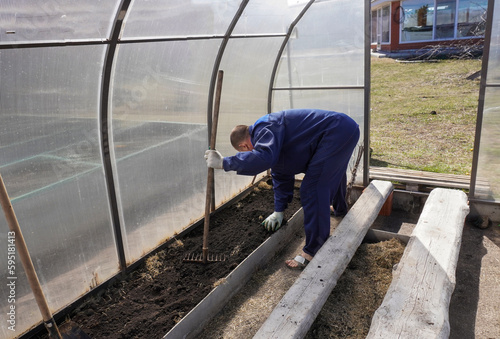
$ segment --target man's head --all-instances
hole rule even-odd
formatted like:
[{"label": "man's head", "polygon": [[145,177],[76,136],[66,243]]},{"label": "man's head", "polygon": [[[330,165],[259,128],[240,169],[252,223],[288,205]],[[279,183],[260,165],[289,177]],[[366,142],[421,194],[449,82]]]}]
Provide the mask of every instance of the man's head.
[{"label": "man's head", "polygon": [[239,152],[252,151],[254,148],[251,142],[251,139],[249,131],[249,126],[245,125],[236,125],[231,132],[230,136],[230,140],[233,147]]}]

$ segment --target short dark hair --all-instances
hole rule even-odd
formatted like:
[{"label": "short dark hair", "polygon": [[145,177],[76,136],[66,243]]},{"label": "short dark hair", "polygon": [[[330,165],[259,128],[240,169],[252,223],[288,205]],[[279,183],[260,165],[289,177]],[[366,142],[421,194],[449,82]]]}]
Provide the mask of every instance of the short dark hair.
[{"label": "short dark hair", "polygon": [[245,125],[236,125],[238,126],[234,127],[230,135],[230,139],[232,146],[236,149],[238,149],[239,145],[246,140],[249,135],[249,126]]}]

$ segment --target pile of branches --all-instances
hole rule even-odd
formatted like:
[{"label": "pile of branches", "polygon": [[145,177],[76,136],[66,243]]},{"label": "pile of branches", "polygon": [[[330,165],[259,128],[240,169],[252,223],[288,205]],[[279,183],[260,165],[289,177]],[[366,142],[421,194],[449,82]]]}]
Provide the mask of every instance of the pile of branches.
[{"label": "pile of branches", "polygon": [[416,51],[414,55],[407,60],[424,60],[447,59],[451,58],[454,59],[474,59],[482,56],[484,41],[481,39],[469,39],[463,40],[457,43],[454,43],[431,45],[426,46]]},{"label": "pile of branches", "polygon": [[416,51],[413,57],[407,60],[422,60],[445,59],[451,58],[456,59],[473,59],[481,57],[482,55],[484,43],[484,39],[478,39],[478,37],[484,37],[486,25],[486,11],[485,11],[479,23],[468,32],[470,39],[464,39],[457,42],[451,42],[440,44],[435,44],[426,46]]}]

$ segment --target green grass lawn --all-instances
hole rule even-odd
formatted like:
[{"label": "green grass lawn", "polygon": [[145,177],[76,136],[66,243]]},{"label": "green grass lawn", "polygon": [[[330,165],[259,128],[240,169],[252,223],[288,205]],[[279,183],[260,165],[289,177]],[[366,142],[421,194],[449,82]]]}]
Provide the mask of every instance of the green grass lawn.
[{"label": "green grass lawn", "polygon": [[389,58],[371,58],[371,124],[370,133],[372,153],[370,165],[377,166],[421,170],[433,172],[457,174],[470,174],[472,158],[479,91],[479,78],[470,81],[465,78],[481,69],[481,60],[441,60],[434,62],[401,63]]}]

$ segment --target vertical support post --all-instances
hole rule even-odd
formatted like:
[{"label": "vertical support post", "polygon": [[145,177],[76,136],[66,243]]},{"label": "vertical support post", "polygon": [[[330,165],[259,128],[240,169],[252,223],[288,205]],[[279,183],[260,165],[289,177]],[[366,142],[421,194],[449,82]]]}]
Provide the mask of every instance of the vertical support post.
[{"label": "vertical support post", "polygon": [[364,89],[365,93],[364,98],[364,134],[363,179],[363,185],[367,186],[369,183],[370,151],[370,101],[371,79],[371,55],[370,51],[371,45],[371,22],[370,18],[371,14],[371,0],[365,0],[365,10],[364,14],[365,22],[365,29],[364,31],[365,35],[364,40],[365,46],[364,69]]},{"label": "vertical support post", "polygon": [[[204,228],[203,243],[203,263],[207,264],[208,258],[208,237],[211,211],[215,210],[214,205],[214,198],[213,194],[214,182],[214,168],[209,167],[207,177],[206,203],[205,210]],[[209,149],[214,150],[216,149],[216,140],[218,121],[220,105],[220,100],[222,87],[223,77],[223,71],[219,69],[218,73],[215,104],[212,125],[211,135],[210,140]]]},{"label": "vertical support post", "polygon": [[485,93],[487,85],[487,74],[489,57],[491,40],[491,35],[493,23],[494,6],[495,0],[489,0],[488,4],[486,20],[486,25],[483,52],[481,74],[478,105],[476,125],[471,174],[469,194],[469,199],[473,199],[475,197],[476,189],[477,175],[479,155],[481,137],[483,117]]}]

